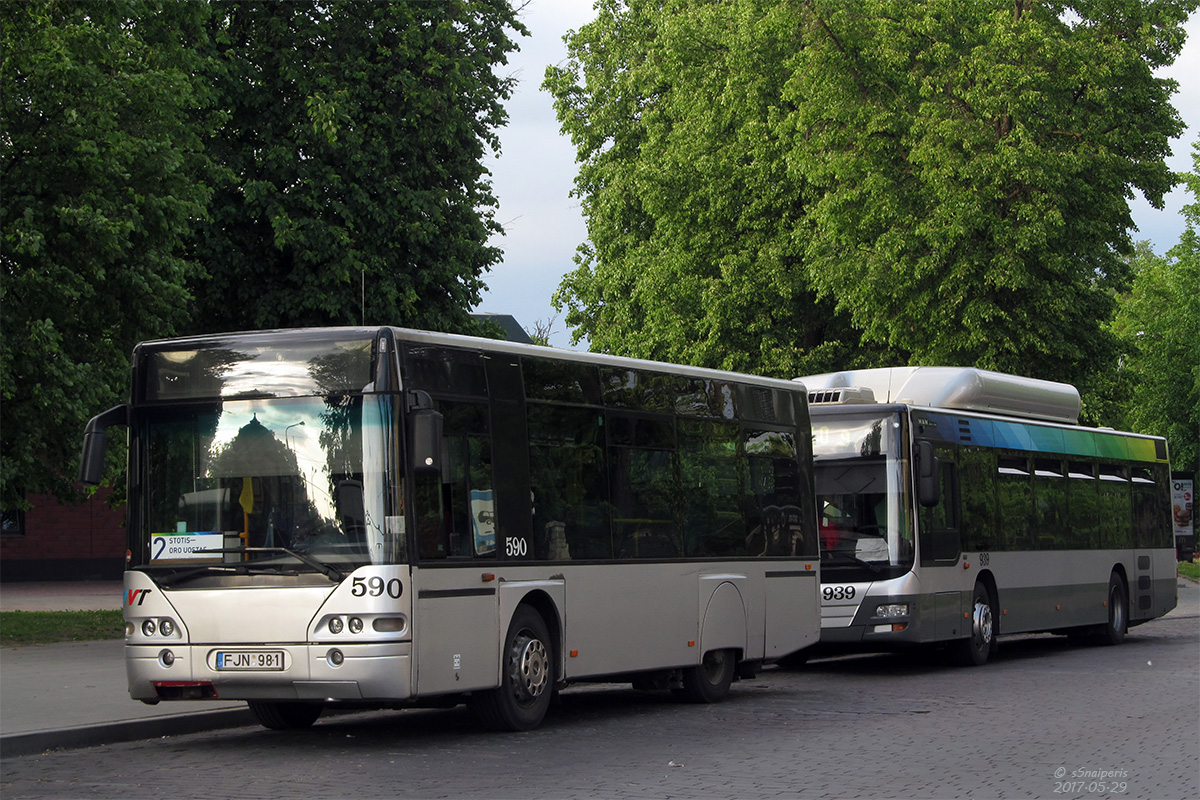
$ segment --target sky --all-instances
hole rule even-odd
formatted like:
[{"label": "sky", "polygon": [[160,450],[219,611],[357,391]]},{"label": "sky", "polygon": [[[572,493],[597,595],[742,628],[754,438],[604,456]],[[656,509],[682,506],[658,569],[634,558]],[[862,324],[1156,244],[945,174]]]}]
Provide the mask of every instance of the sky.
[{"label": "sky", "polygon": [[[507,103],[509,123],[500,130],[501,153],[486,160],[499,206],[495,217],[506,232],[490,242],[504,251],[503,259],[483,276],[488,287],[475,311],[513,315],[527,331],[554,320],[550,342],[555,347],[571,347],[564,314],[553,309],[552,298],[565,274],[573,270],[575,249],[586,240],[587,232],[578,200],[570,196],[576,171],[574,147],[560,131],[550,95],[540,88],[547,65],[565,62],[568,53],[562,37],[593,19],[591,0],[528,0],[520,16],[531,36],[518,37],[520,48],[500,71],[518,78],[517,88]],[[1200,13],[1188,20],[1189,41],[1173,66],[1159,71],[1159,76],[1174,78],[1180,85],[1173,103],[1188,127],[1181,138],[1172,141],[1169,166],[1177,171],[1191,171],[1191,144],[1200,134]],[[1191,199],[1179,187],[1166,198],[1163,210],[1154,209],[1138,194],[1131,202],[1137,240],[1148,239],[1160,255],[1177,243],[1184,227],[1181,209]]]}]

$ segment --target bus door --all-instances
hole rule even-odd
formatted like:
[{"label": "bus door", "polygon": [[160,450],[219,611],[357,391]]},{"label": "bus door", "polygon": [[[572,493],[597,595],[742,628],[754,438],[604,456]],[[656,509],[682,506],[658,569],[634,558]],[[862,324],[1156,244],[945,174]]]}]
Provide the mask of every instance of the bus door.
[{"label": "bus door", "polygon": [[964,587],[959,563],[962,550],[958,506],[957,473],[953,446],[918,440],[914,449],[914,468],[918,499],[919,554],[923,589],[931,594],[924,601],[933,605],[928,618],[933,620],[934,631],[922,631],[922,638],[940,640],[960,637],[964,629],[963,609],[969,606],[972,586]]},{"label": "bus door", "polygon": [[416,692],[425,695],[495,687],[499,669],[501,627],[496,577],[497,544],[491,433],[485,403],[439,401],[438,409],[445,419],[441,450],[442,469],[417,473],[413,492],[419,564],[413,575],[417,594],[413,633],[416,652]]}]

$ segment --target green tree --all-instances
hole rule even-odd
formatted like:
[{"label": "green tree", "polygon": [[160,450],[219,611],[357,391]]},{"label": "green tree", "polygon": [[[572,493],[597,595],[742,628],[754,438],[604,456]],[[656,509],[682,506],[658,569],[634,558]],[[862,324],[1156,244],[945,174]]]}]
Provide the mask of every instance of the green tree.
[{"label": "green tree", "polygon": [[203,42],[206,4],[131,0],[120,3],[4,1],[0,6],[0,184],[2,345],[0,351],[3,421],[0,427],[0,501],[6,509],[22,506],[21,490],[71,497],[83,426],[90,416],[119,401],[126,389],[129,353],[135,341],[171,333],[187,319],[189,299],[183,285],[196,267],[185,255],[185,242],[208,199],[201,110],[207,100],[195,49]]},{"label": "green tree", "polygon": [[471,330],[467,309],[479,300],[483,273],[500,259],[500,250],[485,243],[500,227],[492,218],[496,204],[482,160],[485,147],[500,149],[495,131],[507,118],[501,102],[510,95],[514,80],[496,74],[514,45],[507,32],[526,33],[507,1],[373,2],[299,0],[287,3],[217,2],[211,26],[215,67],[214,81],[227,121],[211,142],[212,157],[226,170],[227,180],[218,187],[209,222],[201,228],[196,251],[208,273],[192,283],[198,303],[192,328],[203,331],[328,324],[398,324],[443,330]]},{"label": "green tree", "polygon": [[1087,2],[848,0],[602,1],[596,20],[568,37],[570,61],[546,72],[561,123],[579,151],[577,187],[590,233],[557,296],[571,326],[598,349],[776,373],[904,360],[926,364],[971,365],[1077,383],[1090,393],[1094,374],[1116,360],[1116,339],[1101,326],[1112,316],[1114,292],[1127,286],[1131,220],[1127,197],[1138,190],[1157,206],[1175,181],[1163,159],[1182,125],[1169,101],[1175,83],[1154,78],[1152,69],[1173,62],[1184,41],[1183,23],[1197,0]]},{"label": "green tree", "polygon": [[1074,383],[1086,389],[1095,372],[1116,361],[1117,343],[1103,326],[1113,313],[1113,291],[1127,286],[1132,224],[1127,198],[1138,190],[1157,208],[1175,180],[1164,161],[1170,139],[1184,128],[1170,101],[1175,82],[1155,78],[1151,70],[1173,62],[1184,42],[1183,25],[1196,0],[1081,2],[909,0],[808,0],[797,7],[803,41],[788,64],[792,76],[784,95],[793,108],[779,130],[791,140],[788,165],[794,180],[806,179],[815,187],[800,234],[810,274],[822,292],[835,298],[870,338],[912,352],[913,363],[971,365]]},{"label": "green tree", "polygon": [[1185,206],[1186,228],[1178,244],[1169,251],[1166,258],[1156,256],[1145,242],[1140,244],[1132,264],[1134,271],[1132,290],[1122,298],[1112,329],[1121,339],[1124,355],[1123,377],[1132,387],[1124,423],[1136,431],[1168,437],[1173,468],[1200,472],[1200,235],[1200,142],[1193,144],[1193,171],[1185,177],[1189,190],[1198,202]]},{"label": "green tree", "polygon": [[818,301],[803,267],[802,242],[792,235],[805,215],[805,180],[787,177],[785,143],[773,130],[788,109],[781,99],[791,52],[799,44],[792,5],[752,0],[725,2],[627,2],[605,0],[597,4],[597,18],[568,37],[570,61],[547,69],[544,87],[554,96],[558,119],[578,150],[579,169],[574,192],[581,200],[590,239],[576,254],[577,268],[565,278],[555,299],[577,341],[586,337],[592,349],[642,357],[788,376],[855,364],[872,355],[856,351],[859,334],[849,328],[847,317],[834,314],[832,300]]}]

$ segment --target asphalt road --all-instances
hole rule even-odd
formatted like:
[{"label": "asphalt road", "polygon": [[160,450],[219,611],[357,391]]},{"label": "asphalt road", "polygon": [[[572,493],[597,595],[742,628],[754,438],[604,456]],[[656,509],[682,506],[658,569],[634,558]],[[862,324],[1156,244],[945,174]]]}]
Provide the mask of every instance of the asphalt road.
[{"label": "asphalt road", "polygon": [[997,660],[982,668],[948,668],[935,656],[880,655],[817,661],[800,670],[770,669],[755,680],[735,684],[726,702],[709,706],[682,705],[664,694],[642,694],[623,686],[577,686],[565,691],[542,729],[524,734],[483,733],[464,709],[378,712],[328,717],[307,732],[281,733],[247,727],[3,760],[0,793],[7,800],[22,798],[481,798],[924,798],[1200,798],[1200,614],[1177,614],[1134,629],[1121,647],[1078,647],[1050,635],[1003,639]]}]

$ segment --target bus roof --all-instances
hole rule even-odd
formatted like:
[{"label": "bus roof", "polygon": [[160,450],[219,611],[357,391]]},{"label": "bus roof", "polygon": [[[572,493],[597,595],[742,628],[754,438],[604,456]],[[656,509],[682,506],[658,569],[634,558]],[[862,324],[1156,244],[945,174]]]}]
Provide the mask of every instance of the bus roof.
[{"label": "bus roof", "polygon": [[[244,387],[253,394],[302,394],[318,392],[307,376],[287,367],[306,364],[312,359],[338,356],[343,369],[322,373],[322,378],[339,377],[345,385],[324,388],[347,392],[359,388],[369,380],[370,343],[383,331],[390,328],[397,341],[564,360],[623,369],[641,369],[711,380],[733,380],[797,393],[805,390],[792,381],[676,364],[461,335],[393,327],[346,326],[220,333],[149,341],[139,344],[135,351],[154,363],[159,387],[144,399],[166,400],[175,398],[168,379],[192,386],[183,393],[196,397],[196,375],[222,374],[222,380],[204,390],[203,396],[229,396]],[[259,358],[268,352],[289,354],[283,363],[271,363],[279,358]],[[214,370],[205,365],[214,358],[220,358],[221,370]],[[199,371],[186,364],[200,355]],[[177,367],[180,376],[165,375]]]},{"label": "bus roof", "polygon": [[894,367],[828,373],[796,378],[808,388],[810,404],[893,403],[939,408],[973,411],[1077,425],[1081,403],[1078,391],[1072,385],[966,367]]}]

